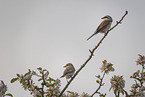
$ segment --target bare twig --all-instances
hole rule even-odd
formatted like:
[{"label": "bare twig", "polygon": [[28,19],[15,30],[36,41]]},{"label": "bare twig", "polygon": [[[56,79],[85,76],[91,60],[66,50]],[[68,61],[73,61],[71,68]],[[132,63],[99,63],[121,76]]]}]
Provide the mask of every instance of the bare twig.
[{"label": "bare twig", "polygon": [[126,95],[126,97],[130,97],[130,95],[128,95],[127,90],[126,92],[123,88],[123,90]]},{"label": "bare twig", "polygon": [[61,97],[61,96],[68,87],[72,81],[77,75],[86,65],[91,59],[93,56],[95,51],[99,46],[105,38],[110,31],[114,29],[117,25],[121,23],[121,22],[128,13],[128,11],[126,11],[126,12],[122,18],[121,18],[119,22],[116,22],[116,25],[115,25],[109,30],[107,32],[97,45],[91,50],[88,51],[90,51],[90,55],[86,61],[85,61],[83,65],[81,65],[81,66],[76,72],[74,75],[69,81],[61,92],[59,96],[60,97]]},{"label": "bare twig", "polygon": [[105,85],[103,84],[103,80],[105,75],[105,70],[104,73],[99,84],[99,86],[95,92],[90,96],[93,97],[96,93],[100,94],[102,93],[98,92],[100,90],[101,86]]},{"label": "bare twig", "polygon": [[45,82],[44,75],[44,71],[42,71],[42,81],[43,79],[42,86],[42,90],[41,97],[44,97],[44,86]]}]

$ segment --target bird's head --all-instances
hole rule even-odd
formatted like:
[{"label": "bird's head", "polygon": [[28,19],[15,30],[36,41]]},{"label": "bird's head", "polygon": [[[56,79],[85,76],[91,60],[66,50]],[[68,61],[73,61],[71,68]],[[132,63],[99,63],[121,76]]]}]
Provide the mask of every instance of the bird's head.
[{"label": "bird's head", "polygon": [[68,63],[63,67],[67,67],[72,66],[74,65],[72,63]]},{"label": "bird's head", "polygon": [[112,22],[113,20],[111,16],[107,15],[103,17],[100,19],[108,20]]}]

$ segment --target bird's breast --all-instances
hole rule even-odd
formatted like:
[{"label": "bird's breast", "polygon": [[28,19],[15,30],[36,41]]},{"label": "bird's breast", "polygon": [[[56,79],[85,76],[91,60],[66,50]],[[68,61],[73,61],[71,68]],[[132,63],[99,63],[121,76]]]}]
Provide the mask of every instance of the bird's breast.
[{"label": "bird's breast", "polygon": [[100,33],[104,33],[109,30],[109,29],[111,26],[111,22],[106,26],[107,27],[103,29]]}]

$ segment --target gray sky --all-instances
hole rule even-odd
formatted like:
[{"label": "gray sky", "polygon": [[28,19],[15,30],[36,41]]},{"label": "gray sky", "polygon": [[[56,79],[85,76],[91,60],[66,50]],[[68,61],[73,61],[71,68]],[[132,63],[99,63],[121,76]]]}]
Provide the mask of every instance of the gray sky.
[{"label": "gray sky", "polygon": [[[101,91],[108,93],[106,97],[110,97],[114,91],[109,92],[110,84],[110,78],[114,75],[124,75],[124,80],[126,80],[126,85],[125,89],[129,92],[131,84],[135,82],[131,79],[129,79],[133,72],[137,71],[140,67],[136,65],[136,61],[139,54],[145,55],[145,48],[144,44],[145,38],[144,28],[145,24],[145,16],[144,12],[145,6],[144,7],[145,1],[143,0],[138,1],[134,0],[109,0],[105,1],[99,0],[0,0],[0,60],[0,80],[3,80],[8,86],[8,92],[10,92],[16,97],[31,97],[28,91],[24,91],[18,81],[13,84],[10,84],[10,81],[14,76],[15,78],[17,73],[21,74],[26,73],[28,69],[35,70],[39,67],[46,68],[50,72],[50,76],[56,79],[60,77],[63,72],[64,68],[63,67],[66,63],[71,62],[75,65],[76,70],[82,65],[89,56],[89,52],[88,50],[93,48],[103,36],[103,34],[98,34],[88,41],[86,40],[95,30],[102,20],[100,18],[106,15],[111,15],[114,21],[113,20],[112,26],[123,16],[126,10],[130,13],[126,16],[121,25],[117,26],[114,30],[110,32],[106,38],[95,53],[93,58],[80,73],[72,83],[67,90],[68,90],[80,93],[85,92],[91,94],[97,89],[96,79],[95,75],[102,74],[99,68],[101,67],[102,61],[106,59],[109,63],[110,62],[114,64],[115,72],[111,73],[105,77],[104,82],[106,83],[104,87],[102,87]],[[66,83],[65,77],[61,79],[62,89]]]}]

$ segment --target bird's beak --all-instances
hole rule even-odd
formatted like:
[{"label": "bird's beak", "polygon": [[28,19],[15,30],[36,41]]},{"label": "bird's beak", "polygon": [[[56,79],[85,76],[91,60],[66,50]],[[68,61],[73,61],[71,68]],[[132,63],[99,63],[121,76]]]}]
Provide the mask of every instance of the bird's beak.
[{"label": "bird's beak", "polygon": [[102,19],[107,18],[105,16],[100,19]]}]

